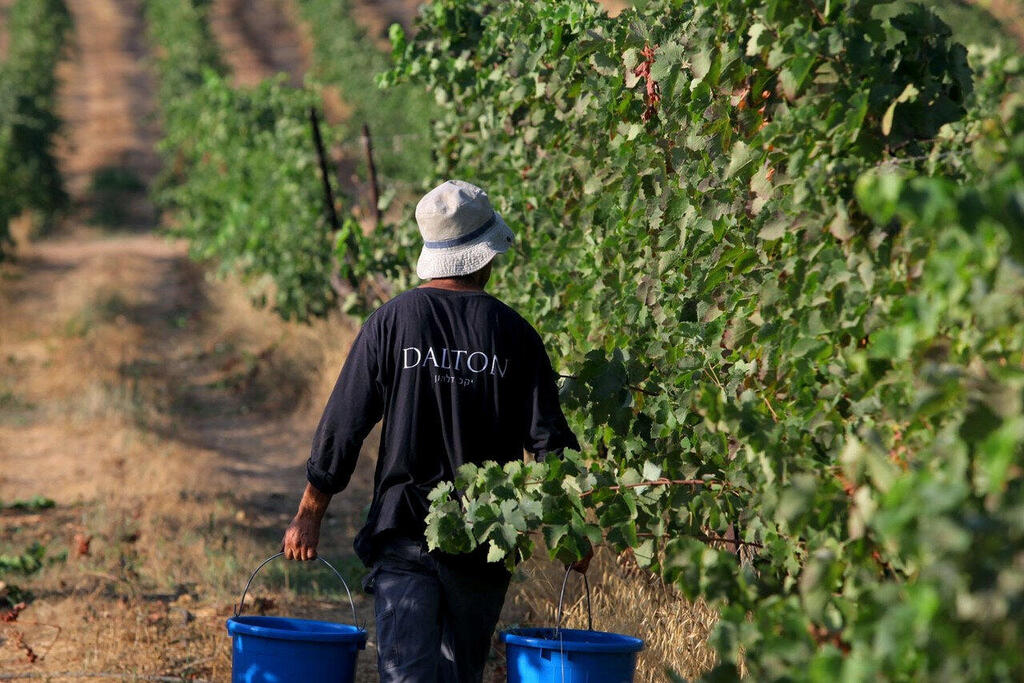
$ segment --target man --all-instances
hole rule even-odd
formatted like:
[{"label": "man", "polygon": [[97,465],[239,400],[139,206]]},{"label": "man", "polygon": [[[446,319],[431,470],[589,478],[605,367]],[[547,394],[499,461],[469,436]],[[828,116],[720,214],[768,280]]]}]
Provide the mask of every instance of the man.
[{"label": "man", "polygon": [[[459,465],[493,460],[502,463],[521,458],[524,448],[539,457],[579,447],[559,406],[554,373],[538,333],[512,309],[484,291],[494,257],[511,247],[514,236],[481,189],[464,181],[446,181],[423,197],[415,211],[424,244],[416,269],[424,284],[385,303],[366,320],[351,350],[317,428],[307,469],[308,484],[295,517],[285,534],[283,545],[287,558],[309,560],[316,557],[320,523],[332,495],[346,488],[362,443],[374,423],[384,418],[368,520],[353,544],[358,555],[372,570],[363,585],[375,595],[378,664],[382,682],[480,681],[511,575],[501,563],[486,563],[486,548],[461,556],[427,551],[424,536],[429,492],[441,481],[452,481]],[[585,572],[586,560],[575,567]]]}]

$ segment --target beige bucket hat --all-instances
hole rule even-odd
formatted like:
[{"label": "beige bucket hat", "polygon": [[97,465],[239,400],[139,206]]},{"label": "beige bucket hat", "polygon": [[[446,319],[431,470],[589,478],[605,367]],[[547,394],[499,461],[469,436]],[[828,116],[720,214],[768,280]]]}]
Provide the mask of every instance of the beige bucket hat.
[{"label": "beige bucket hat", "polygon": [[514,242],[514,233],[493,209],[485,192],[473,184],[459,180],[448,180],[427,193],[416,206],[415,215],[424,244],[417,265],[417,274],[422,279],[453,277],[470,274],[483,267],[497,254],[506,252]]}]

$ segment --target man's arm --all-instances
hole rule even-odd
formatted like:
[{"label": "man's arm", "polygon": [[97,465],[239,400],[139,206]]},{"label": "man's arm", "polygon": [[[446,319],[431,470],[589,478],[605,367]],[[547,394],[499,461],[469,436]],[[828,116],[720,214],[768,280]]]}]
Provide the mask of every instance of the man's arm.
[{"label": "man's arm", "polygon": [[331,499],[331,495],[320,491],[311,484],[307,484],[296,514],[285,533],[281,547],[287,560],[311,560],[316,559],[321,523]]},{"label": "man's arm", "polygon": [[363,441],[374,424],[380,420],[383,409],[383,398],[379,377],[374,329],[365,324],[350,350],[317,428],[306,469],[308,483],[299,505],[299,509],[285,533],[282,548],[287,559],[310,560],[316,558],[321,522],[332,496],[346,487],[355,467]]}]

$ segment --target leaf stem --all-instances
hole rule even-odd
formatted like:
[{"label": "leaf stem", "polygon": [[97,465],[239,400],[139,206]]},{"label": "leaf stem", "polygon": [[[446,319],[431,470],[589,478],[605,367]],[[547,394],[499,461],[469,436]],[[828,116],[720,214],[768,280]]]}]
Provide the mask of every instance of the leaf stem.
[{"label": "leaf stem", "polygon": [[586,497],[600,490],[607,490],[616,491],[627,488],[636,488],[648,486],[659,486],[682,485],[695,486],[719,484],[725,487],[731,487],[727,483],[715,480],[672,480],[663,478],[661,479],[644,481],[632,484],[627,484],[617,485],[592,489],[581,493],[580,497]]},{"label": "leaf stem", "polygon": [[827,25],[825,18],[813,0],[805,0],[806,3],[821,24],[823,26]]},{"label": "leaf stem", "polygon": [[[716,535],[702,534],[691,534],[692,537],[703,542],[719,542],[727,544],[734,544],[740,546],[746,546],[763,549],[765,545],[755,542],[750,542],[737,539],[732,539]],[[645,532],[637,533],[637,537],[648,538],[667,538],[673,535],[667,533],[659,534]]]},{"label": "leaf stem", "polygon": [[[625,384],[624,386],[630,390],[650,396],[656,396],[661,395],[657,392],[654,392],[637,385]],[[577,375],[558,373],[558,377],[562,379],[578,379]]]}]

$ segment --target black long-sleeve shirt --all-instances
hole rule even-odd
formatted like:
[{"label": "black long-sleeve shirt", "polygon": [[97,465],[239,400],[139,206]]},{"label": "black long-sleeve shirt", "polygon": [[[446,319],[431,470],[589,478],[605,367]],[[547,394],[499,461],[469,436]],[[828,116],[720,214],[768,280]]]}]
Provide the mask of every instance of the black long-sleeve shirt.
[{"label": "black long-sleeve shirt", "polygon": [[376,550],[374,541],[386,532],[421,538],[429,505],[427,494],[441,481],[454,481],[455,470],[463,464],[491,460],[502,463],[521,458],[524,448],[539,455],[564,448],[580,449],[559,406],[555,376],[539,335],[520,315],[491,295],[481,291],[457,291],[424,287],[407,291],[381,306],[366,320],[351,349],[316,431],[307,468],[308,481],[316,488],[331,495],[346,488],[363,442],[370,429],[384,417],[371,504],[366,524],[354,540],[357,554],[369,566]]}]

